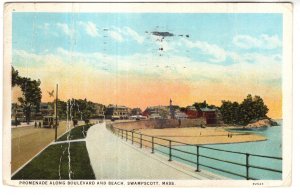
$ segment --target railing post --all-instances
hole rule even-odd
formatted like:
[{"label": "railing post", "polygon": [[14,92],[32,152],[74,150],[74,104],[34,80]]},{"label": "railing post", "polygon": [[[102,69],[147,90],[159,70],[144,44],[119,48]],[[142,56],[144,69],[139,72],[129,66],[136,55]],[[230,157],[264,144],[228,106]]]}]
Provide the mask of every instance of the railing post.
[{"label": "railing post", "polygon": [[152,153],[154,153],[154,137],[152,135]]},{"label": "railing post", "polygon": [[170,139],[169,142],[169,161],[172,161],[172,144]]},{"label": "railing post", "polygon": [[199,172],[199,145],[196,146],[197,152],[197,167],[196,172]]},{"label": "railing post", "polygon": [[126,142],[128,139],[128,131],[126,129]]},{"label": "railing post", "polygon": [[140,148],[142,148],[142,134],[140,132]]},{"label": "railing post", "polygon": [[249,155],[250,154],[246,153],[246,179],[249,180]]},{"label": "railing post", "polygon": [[132,135],[132,145],[134,143],[134,139],[133,134],[134,133],[132,129],[132,133],[131,131]]}]

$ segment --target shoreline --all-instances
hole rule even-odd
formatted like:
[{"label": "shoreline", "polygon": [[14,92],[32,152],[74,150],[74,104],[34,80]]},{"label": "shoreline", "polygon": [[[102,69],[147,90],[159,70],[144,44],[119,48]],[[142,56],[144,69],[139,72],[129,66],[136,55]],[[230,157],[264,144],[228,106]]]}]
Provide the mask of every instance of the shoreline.
[{"label": "shoreline", "polygon": [[[252,142],[265,141],[268,139],[261,135],[254,133],[248,133],[250,132],[245,133],[228,131],[227,128],[231,127],[208,127],[204,128],[198,127],[188,127],[184,128],[175,128],[153,129],[136,129],[135,132],[145,135],[145,140],[151,141],[150,139],[153,135],[161,144],[166,145],[169,143],[163,140],[158,140],[161,138],[170,140],[174,141],[174,145],[183,145],[177,142],[186,143],[192,145],[205,145],[224,144],[243,143]],[[119,122],[119,128],[121,128]]]},{"label": "shoreline", "polygon": [[263,140],[248,141],[238,142],[232,142],[222,143],[218,143],[204,144],[205,145],[212,145],[227,144],[239,144],[244,143],[257,142],[261,142],[269,140],[267,138]]}]

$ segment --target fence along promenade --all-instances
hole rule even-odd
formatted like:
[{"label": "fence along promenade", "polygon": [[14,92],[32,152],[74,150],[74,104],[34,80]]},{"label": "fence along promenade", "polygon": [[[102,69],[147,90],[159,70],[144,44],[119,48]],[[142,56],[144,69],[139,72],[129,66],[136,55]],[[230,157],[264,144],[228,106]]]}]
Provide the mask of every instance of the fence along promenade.
[{"label": "fence along promenade", "polygon": [[[134,130],[127,130],[119,128],[114,127],[111,123],[106,126],[115,134],[123,139],[127,141],[131,141],[132,144],[136,143],[140,148],[145,147],[150,147],[153,154],[157,151],[158,152],[168,156],[170,162],[175,158],[188,162],[195,165],[196,169],[195,171],[198,172],[200,171],[200,166],[208,168],[225,173],[243,178],[247,180],[259,180],[256,178],[250,177],[250,168],[263,170],[278,173],[282,175],[282,170],[275,169],[267,167],[261,166],[253,165],[249,163],[250,157],[256,157],[268,159],[272,159],[282,161],[282,157],[278,157],[263,155],[254,154],[234,151],[220,149],[199,145],[190,144],[163,138],[161,137],[147,135],[140,133],[134,132]],[[245,156],[245,163],[236,162],[229,160],[222,159],[201,154],[199,150],[201,148],[205,148],[205,149],[234,154],[243,155]],[[200,157],[220,162],[235,165],[240,166],[245,168],[246,173],[245,175],[209,165],[200,162]],[[196,158],[196,162],[192,161],[189,159],[179,156],[173,154],[172,151],[175,151],[195,156]],[[196,151],[195,153],[178,149],[179,148],[172,147],[175,145],[196,147]],[[160,146],[166,148],[168,152],[163,151],[154,146]],[[163,141],[167,144],[158,143]]]}]

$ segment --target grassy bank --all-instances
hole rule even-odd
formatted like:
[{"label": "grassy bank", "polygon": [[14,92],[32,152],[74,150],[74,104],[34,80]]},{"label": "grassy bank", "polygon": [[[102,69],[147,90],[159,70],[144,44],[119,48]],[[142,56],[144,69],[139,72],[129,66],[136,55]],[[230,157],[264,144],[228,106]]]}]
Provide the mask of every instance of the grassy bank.
[{"label": "grassy bank", "polygon": [[63,141],[67,140],[69,134],[70,132],[69,140],[84,139],[86,137],[88,129],[93,125],[89,124],[88,125],[84,125],[78,126],[74,128],[69,132],[66,133],[56,141]]},{"label": "grassy bank", "polygon": [[[59,144],[52,145],[45,149],[41,154],[36,157],[28,164],[22,169],[13,176],[11,180],[21,180],[23,179],[28,180],[33,179],[37,180],[41,179],[48,180],[69,179],[69,172],[72,179],[95,179],[95,175],[91,166],[85,142],[74,142],[70,144],[70,148],[68,149],[70,143]],[[69,156],[68,150],[70,152],[70,173],[69,170]]]}]

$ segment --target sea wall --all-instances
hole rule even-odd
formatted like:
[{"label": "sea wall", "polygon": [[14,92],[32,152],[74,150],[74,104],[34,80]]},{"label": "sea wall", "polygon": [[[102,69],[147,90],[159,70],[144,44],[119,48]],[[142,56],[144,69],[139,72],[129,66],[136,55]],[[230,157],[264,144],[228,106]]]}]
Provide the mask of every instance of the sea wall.
[{"label": "sea wall", "polygon": [[114,127],[128,130],[137,129],[156,129],[171,128],[175,128],[194,127],[198,127],[206,124],[204,118],[200,118],[198,119],[182,119],[179,123],[179,120],[175,119],[158,119],[144,120],[136,121],[122,122],[118,122],[113,124]]}]

